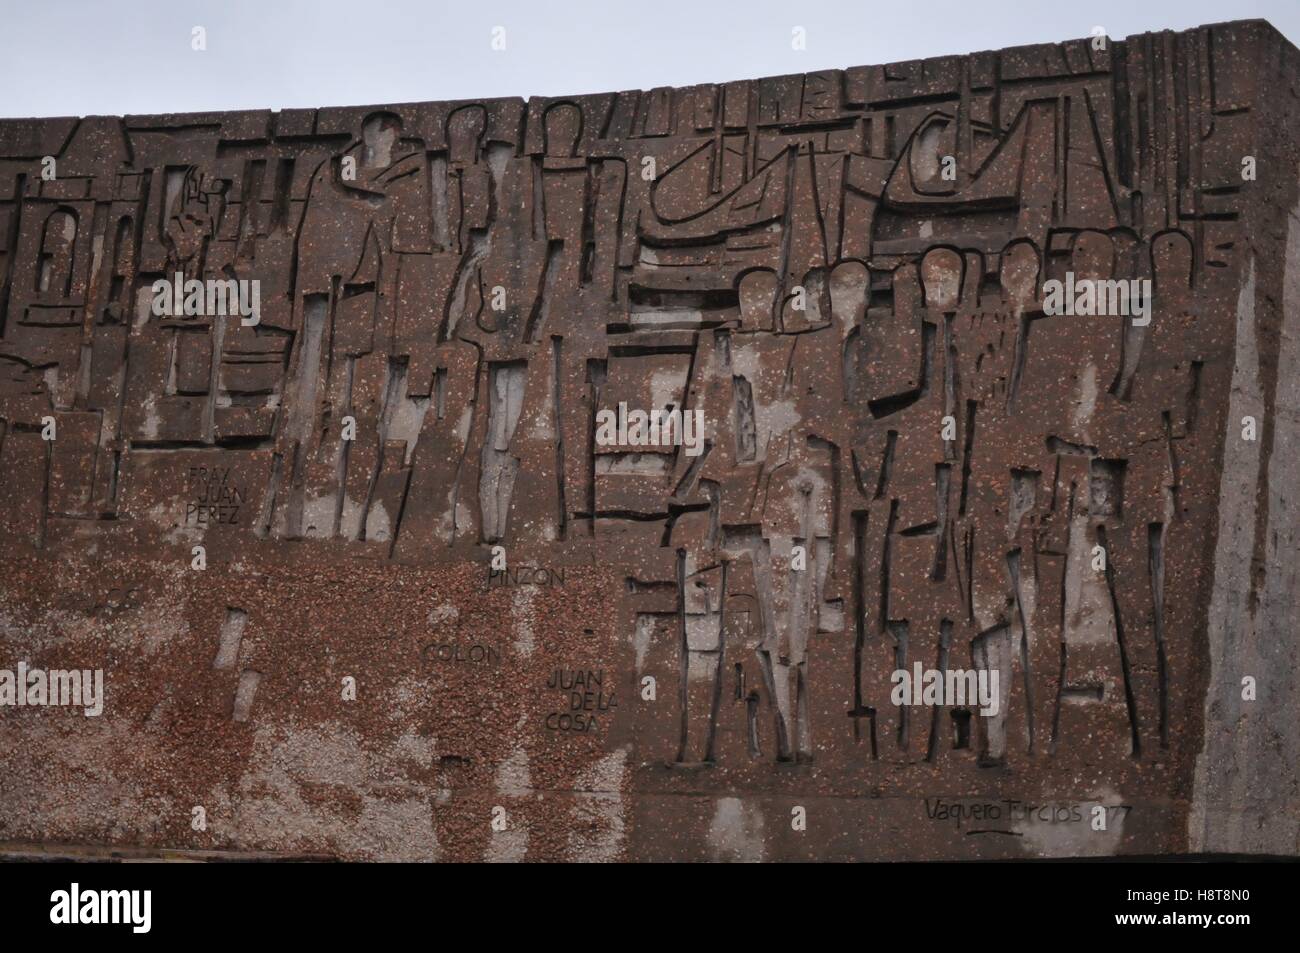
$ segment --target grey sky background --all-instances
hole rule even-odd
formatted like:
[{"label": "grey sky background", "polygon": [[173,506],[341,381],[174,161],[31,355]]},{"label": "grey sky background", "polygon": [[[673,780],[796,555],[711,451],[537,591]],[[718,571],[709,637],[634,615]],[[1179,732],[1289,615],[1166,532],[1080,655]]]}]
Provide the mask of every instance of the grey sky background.
[{"label": "grey sky background", "polygon": [[[1239,19],[1263,18],[1300,45],[1300,0],[1124,0],[1081,3],[1064,0],[784,0],[742,0],[717,4],[708,0],[456,0],[5,0],[0,45],[0,117],[144,113],[371,104],[503,96],[560,95],[694,84],[896,61],[1082,37],[1101,25],[1111,37]],[[206,28],[207,50],[191,49],[192,27]],[[506,50],[491,49],[492,29],[505,27]],[[806,50],[791,49],[792,29],[806,30]]]}]

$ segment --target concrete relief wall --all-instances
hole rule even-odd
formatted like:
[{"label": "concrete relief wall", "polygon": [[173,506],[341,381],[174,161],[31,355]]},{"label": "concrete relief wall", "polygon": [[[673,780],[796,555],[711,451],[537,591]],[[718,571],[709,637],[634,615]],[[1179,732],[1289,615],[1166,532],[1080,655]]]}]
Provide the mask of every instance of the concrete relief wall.
[{"label": "concrete relief wall", "polygon": [[[1294,639],[1294,594],[1274,580],[1278,534],[1295,539],[1294,467],[1272,451],[1294,445],[1293,353],[1294,241],[1280,222],[1296,207],[1295,50],[1261,22],[1097,42],[1091,40],[725,84],[567,97],[212,114],[0,121],[0,665],[14,673],[0,719],[0,844],[62,843],[374,859],[526,860],[990,858],[1227,850],[1296,852],[1295,757],[1251,781],[1271,723],[1295,708],[1294,659],[1257,648]],[[52,701],[62,671],[102,672],[102,713]],[[1253,811],[1278,817],[1266,835],[1247,835]]]}]

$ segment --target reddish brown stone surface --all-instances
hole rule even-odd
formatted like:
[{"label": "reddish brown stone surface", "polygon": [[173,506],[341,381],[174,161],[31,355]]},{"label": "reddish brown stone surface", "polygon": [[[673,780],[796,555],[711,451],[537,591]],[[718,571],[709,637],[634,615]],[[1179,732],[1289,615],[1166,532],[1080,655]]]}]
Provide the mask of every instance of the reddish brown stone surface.
[{"label": "reddish brown stone surface", "polygon": [[[1096,44],[1085,41],[717,85],[572,97],[267,112],[0,121],[0,669],[103,669],[104,713],[63,706],[0,707],[0,842],[377,859],[927,859],[1298,850],[1295,568],[1298,384],[1297,52],[1268,26],[1254,21]],[[972,705],[895,706],[890,673],[915,666],[998,673],[998,715]],[[154,313],[155,281],[257,281],[257,324],[231,315]],[[1051,315],[1046,294],[1066,278],[1151,281],[1149,324],[1137,314]],[[599,414],[620,408],[702,413],[701,450],[600,437]]]}]

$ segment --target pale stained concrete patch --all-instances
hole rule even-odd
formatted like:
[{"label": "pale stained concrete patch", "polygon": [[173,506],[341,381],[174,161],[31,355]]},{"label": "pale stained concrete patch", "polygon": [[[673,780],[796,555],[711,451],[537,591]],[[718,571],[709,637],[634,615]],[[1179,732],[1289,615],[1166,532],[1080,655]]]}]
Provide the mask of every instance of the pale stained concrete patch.
[{"label": "pale stained concrete patch", "polygon": [[756,449],[756,460],[760,462],[779,462],[786,453],[784,435],[798,427],[802,419],[795,398],[763,401],[762,395],[775,392],[775,388],[765,386],[764,382],[784,372],[784,364],[774,369],[763,363],[764,354],[757,348],[736,345],[732,351],[732,373],[749,381],[753,388]]},{"label": "pale stained concrete patch", "polygon": [[[364,502],[355,501],[345,495],[339,521],[339,534],[346,539],[355,539],[364,518]],[[317,525],[318,535],[326,536],[330,534],[330,523],[322,525]]]},{"label": "pale stained concrete patch", "polygon": [[[38,618],[27,624],[20,624],[8,611],[7,606],[0,604],[0,641],[20,640],[26,651],[33,654],[57,648],[66,642],[69,636],[81,633],[97,636],[101,633],[98,622],[93,617],[64,610],[51,609],[40,614]],[[0,661],[0,666],[13,670],[18,661],[11,657]],[[12,594],[6,593],[4,599],[7,604],[12,598]]]},{"label": "pale stained concrete patch", "polygon": [[[397,724],[408,723],[417,718],[422,710],[432,702],[430,685],[426,678],[415,675],[400,677],[385,694],[383,711],[389,722]],[[366,689],[361,678],[358,678],[358,696]]]},{"label": "pale stained concrete patch", "polygon": [[92,524],[96,521],[84,520],[86,521],[76,521],[81,525],[72,526],[72,532],[77,540],[79,552],[86,558],[90,560],[96,559],[99,553],[99,528]]},{"label": "pale stained concrete patch", "polygon": [[129,648],[136,653],[151,657],[172,642],[184,643],[189,640],[190,630],[183,603],[189,590],[183,587],[177,587],[131,611],[129,617],[115,622],[109,627],[111,643],[116,647]]},{"label": "pale stained concrete patch", "polygon": [[720,644],[721,626],[722,618],[720,612],[713,611],[708,614],[691,614],[687,616],[686,623],[687,646],[692,652],[716,652]]},{"label": "pale stained concrete patch", "polygon": [[[1277,376],[1272,423],[1272,449],[1264,487],[1259,486],[1265,417],[1257,333],[1255,260],[1249,258],[1237,308],[1236,353],[1225,431],[1215,568],[1208,622],[1210,677],[1206,693],[1204,743],[1196,762],[1193,802],[1188,821],[1189,848],[1193,851],[1251,852],[1293,854],[1300,845],[1300,821],[1295,774],[1300,752],[1295,726],[1300,722],[1300,691],[1297,687],[1300,652],[1295,636],[1300,620],[1296,597],[1300,581],[1294,555],[1300,542],[1296,460],[1300,453],[1300,268],[1300,208],[1290,210],[1281,297]],[[1250,577],[1260,503],[1266,499],[1268,521],[1263,534],[1267,572],[1252,605]],[[1242,417],[1254,416],[1260,437],[1254,441],[1242,440]],[[1242,699],[1242,678],[1249,674],[1257,679],[1256,701]],[[1268,308],[1276,308],[1276,282],[1259,291]]]},{"label": "pale stained concrete patch", "polygon": [[745,378],[752,382],[758,380],[760,375],[764,373],[765,369],[761,361],[761,354],[757,348],[748,347],[738,342],[731,350],[732,373]]},{"label": "pale stained concrete patch", "polygon": [[1243,656],[1253,640],[1254,619],[1247,604],[1250,590],[1250,560],[1241,556],[1252,551],[1256,520],[1261,443],[1241,439],[1243,417],[1250,416],[1261,422],[1264,412],[1255,317],[1255,260],[1250,257],[1238,300],[1234,365],[1225,430],[1214,576],[1207,628],[1211,670],[1205,710],[1205,741],[1196,765],[1194,798],[1189,820],[1189,845],[1192,850],[1232,849],[1243,840],[1243,824],[1234,802],[1248,785],[1253,771],[1243,771],[1241,744],[1247,732],[1245,710],[1236,673],[1249,664]]},{"label": "pale stained concrete patch", "polygon": [[733,797],[719,798],[707,836],[713,860],[720,862],[761,862],[764,858],[764,822],[760,809],[754,803]]},{"label": "pale stained concrete patch", "polygon": [[197,525],[187,525],[182,521],[180,506],[160,500],[143,513],[143,519],[166,531],[164,538],[168,544],[179,545],[183,543],[193,544],[203,541],[204,527]]},{"label": "pale stained concrete patch", "polygon": [[162,421],[157,409],[157,398],[152,396],[146,399],[144,406],[143,437],[147,440],[156,440],[160,432]]},{"label": "pale stained concrete patch", "polygon": [[1036,640],[1034,621],[1036,616],[1038,581],[1035,574],[1033,561],[1022,558],[1020,566],[1020,597],[1025,619],[1028,629],[1026,634],[1031,650]]},{"label": "pale stained concrete patch", "polygon": [[460,417],[457,422],[455,433],[461,447],[463,447],[468,438],[473,420],[473,416],[474,404],[468,404],[463,410]]},{"label": "pale stained concrete patch", "polygon": [[427,618],[428,623],[433,626],[456,623],[459,618],[459,612],[456,606],[449,602],[440,604],[428,613]]},{"label": "pale stained concrete patch", "polygon": [[644,663],[649,650],[652,638],[656,628],[656,618],[651,614],[643,613],[637,615],[633,640],[636,662],[635,661],[636,671],[639,677],[644,668]]},{"label": "pale stained concrete patch", "polygon": [[638,475],[664,477],[669,473],[672,458],[664,453],[633,453],[603,454],[596,457],[595,468],[597,476],[610,475]]},{"label": "pale stained concrete patch", "polygon": [[534,625],[536,621],[534,608],[532,604],[537,592],[533,586],[518,586],[512,592],[511,610],[514,650],[523,658],[529,657],[535,648]]},{"label": "pale stained concrete patch", "polygon": [[685,571],[688,582],[684,593],[686,613],[704,613],[707,604],[706,595],[711,590],[695,577],[699,564],[695,554],[686,552]]},{"label": "pale stained concrete patch", "polygon": [[432,825],[432,814],[427,800],[421,796],[395,801],[367,796],[363,798],[362,813],[356,824],[363,833],[373,833],[383,850],[382,859],[398,862],[432,862],[437,860],[439,849]]},{"label": "pale stained concrete patch", "polygon": [[626,761],[631,748],[625,745],[601,758],[579,776],[576,783],[569,839],[569,860],[573,862],[613,862],[621,859],[626,832],[626,824],[623,794],[626,777]]},{"label": "pale stained concrete patch", "polygon": [[[1123,826],[1128,812],[1119,808],[1126,803],[1124,798],[1111,789],[1103,787],[1097,790],[1089,801],[1046,805],[1046,813],[1041,809],[1011,825],[1011,829],[1023,836],[1022,846],[1027,856],[1042,857],[1077,857],[1110,856],[1117,854],[1122,844]],[[1068,819],[1055,820],[1051,808],[1072,811],[1077,808],[1078,820],[1071,814]],[[1094,824],[1104,821],[1105,830],[1094,829]],[[1102,808],[1102,820],[1094,811],[1098,808]]]},{"label": "pale stained concrete patch", "polygon": [[[806,529],[810,537],[830,537],[832,516],[828,503],[830,499],[830,484],[817,469],[801,465],[792,476],[785,476],[790,472],[788,468],[779,469],[778,474],[787,484],[789,491],[776,494],[769,494],[765,502],[764,520],[779,525]],[[805,543],[809,564],[813,562],[812,544]],[[806,497],[803,491],[805,487],[809,491]],[[784,443],[779,450],[784,454]]]},{"label": "pale stained concrete patch", "polygon": [[410,465],[428,407],[431,399],[427,398],[406,398],[398,401],[388,428],[387,440],[400,441],[405,443],[404,465]]},{"label": "pale stained concrete patch", "polygon": [[234,668],[239,656],[239,652],[248,620],[247,612],[239,609],[228,609],[222,624],[217,652],[211,667],[217,670]]},{"label": "pale stained concrete patch", "polygon": [[465,499],[463,493],[461,497],[457,499],[456,508],[456,516],[455,523],[460,532],[464,532],[467,527],[473,526],[475,511],[473,505]]},{"label": "pale stained concrete patch", "polygon": [[172,642],[185,642],[191,637],[187,610],[189,590],[180,577],[191,571],[187,561],[167,569],[158,568],[155,572],[170,577],[154,598],[110,614],[96,615],[76,609],[49,608],[27,624],[19,624],[8,608],[15,600],[15,593],[8,591],[0,593],[0,639],[20,639],[28,652],[36,653],[85,640],[105,639],[112,648],[129,653],[134,657],[151,657]]},{"label": "pale stained concrete patch", "polygon": [[973,603],[973,611],[979,631],[987,631],[1004,621],[1006,616],[1006,599],[1002,581],[993,577],[984,577],[976,576]]},{"label": "pale stained concrete patch", "polygon": [[441,514],[438,520],[438,530],[439,538],[445,542],[452,539],[455,527],[456,489],[453,485],[448,491],[446,499],[446,507]]},{"label": "pale stained concrete patch", "polygon": [[400,736],[392,748],[394,759],[406,763],[411,767],[417,769],[423,769],[433,762],[437,754],[436,745],[432,738],[409,731]]},{"label": "pale stained concrete patch", "polygon": [[[498,765],[495,777],[495,788],[499,798],[494,807],[505,807],[507,828],[501,831],[493,830],[486,847],[484,860],[491,863],[520,862],[526,857],[529,841],[529,831],[511,805],[514,800],[528,797],[532,792],[532,786],[528,752],[522,740],[516,743],[509,756]],[[523,714],[516,725],[514,736],[521,738],[526,737],[527,715]]]},{"label": "pale stained concrete patch", "polygon": [[530,413],[532,418],[528,433],[529,438],[536,441],[547,442],[556,440],[556,434],[554,425],[555,417],[555,399],[554,374],[546,389],[545,399]]},{"label": "pale stained concrete patch", "polygon": [[1065,641],[1069,644],[1101,645],[1114,642],[1113,609],[1103,573],[1093,569],[1093,545],[1087,536],[1088,518],[1085,514],[1075,516],[1072,526],[1065,591]]},{"label": "pale stained concrete patch", "polygon": [[818,601],[817,632],[843,632],[845,625],[845,613],[842,603],[823,601],[832,561],[831,554],[831,540],[820,538],[814,541],[817,554],[816,564],[817,574],[817,585],[813,598]]},{"label": "pale stained concrete patch", "polygon": [[[23,748],[42,755],[37,758],[7,758],[0,802],[0,828],[6,841],[48,841],[51,829],[67,832],[68,839],[87,842],[144,842],[155,834],[154,819],[182,809],[141,781],[121,752],[161,747],[164,743],[157,729],[128,718],[115,718],[111,706],[111,686],[106,672],[104,715],[92,718],[64,718],[69,713],[49,708],[23,720]],[[15,796],[8,792],[41,792],[36,807],[29,796]],[[1,723],[0,748],[11,751]]]},{"label": "pale stained concrete patch", "polygon": [[[96,287],[102,265],[104,241],[104,236],[100,234],[95,234],[92,240],[92,260],[90,282],[90,287]],[[75,236],[75,226],[67,240],[71,241]],[[65,232],[69,225],[75,224],[69,220],[65,224]]]},{"label": "pale stained concrete patch", "polygon": [[[498,765],[495,778],[495,784],[497,792],[510,797],[522,797],[531,793],[532,787],[528,752],[522,740],[517,742],[510,755]],[[526,737],[528,717],[524,713],[515,727],[516,736],[522,738]]]},{"label": "pale stained concrete patch", "polygon": [[772,664],[774,687],[773,695],[776,707],[785,723],[789,726],[793,721],[793,704],[791,678],[792,665],[776,659]]},{"label": "pale stained concrete patch", "polygon": [[367,540],[381,541],[387,541],[391,539],[391,522],[386,509],[379,500],[374,500],[366,519],[365,536]]},{"label": "pale stained concrete patch", "polygon": [[57,366],[52,366],[44,370],[42,375],[46,388],[51,394],[56,395],[56,406],[61,407],[65,404],[59,396],[60,390],[60,385],[59,374]]},{"label": "pale stained concrete patch", "polygon": [[1098,393],[1097,368],[1094,363],[1089,363],[1080,374],[1077,393],[1072,414],[1072,425],[1081,442],[1090,443],[1088,428],[1096,409]]},{"label": "pale stained concrete patch", "polygon": [[688,682],[707,681],[711,684],[717,672],[718,660],[716,652],[704,653],[692,651],[688,655],[687,677]]},{"label": "pale stained concrete patch", "polygon": [[635,309],[630,312],[630,321],[635,326],[650,326],[672,324],[686,324],[691,325],[700,324],[703,320],[703,314],[698,310],[685,308],[683,309],[665,309],[643,310]]},{"label": "pale stained concrete patch", "polygon": [[976,668],[985,670],[997,676],[997,714],[984,717],[989,754],[995,758],[1005,757],[1007,742],[1007,723],[1011,690],[1015,675],[1014,670],[1018,659],[1013,642],[1013,629],[1007,625],[978,638],[974,652]]},{"label": "pale stained concrete patch", "polygon": [[236,722],[244,722],[248,721],[255,703],[256,693],[262,677],[260,672],[248,668],[240,672],[239,680],[234,698],[232,720]]},{"label": "pale stained concrete patch", "polygon": [[[778,654],[785,623],[783,615],[776,610],[776,595],[783,582],[774,578],[773,559],[789,556],[789,538],[773,535],[766,545],[756,539],[743,537],[734,539],[724,550],[730,559],[749,559],[754,573],[758,594],[758,606],[761,618],[762,645]],[[779,707],[782,698],[781,687],[778,683],[776,699]],[[788,708],[781,708],[782,716],[788,718]]]},{"label": "pale stained concrete patch", "polygon": [[686,382],[686,372],[684,368],[680,370],[661,368],[652,373],[649,383],[651,406],[643,409],[647,411],[658,409],[662,410],[671,405],[677,409],[681,409]]},{"label": "pale stained concrete patch", "polygon": [[507,805],[506,821],[507,829],[499,831],[492,831],[482,860],[489,863],[520,863],[526,856],[528,845],[528,832],[522,825],[520,818],[511,812]]},{"label": "pale stained concrete patch", "polygon": [[802,419],[794,399],[788,399],[762,403],[755,397],[755,413],[759,459],[766,459],[772,454],[785,454],[784,435],[799,426]]},{"label": "pale stained concrete patch", "polygon": [[[410,797],[392,797],[393,784],[384,784],[385,798],[372,795],[370,777],[383,777],[382,758],[371,757],[350,727],[338,723],[323,728],[297,729],[268,727],[258,729],[248,767],[239,780],[233,827],[248,838],[240,847],[285,851],[324,849],[344,858],[370,858],[391,861],[434,861],[440,855],[429,798],[413,784]],[[351,796],[360,794],[362,806],[359,816],[339,811],[314,796],[310,803],[303,795],[308,785],[317,796],[321,788],[335,787]]]},{"label": "pale stained concrete patch", "polygon": [[[303,507],[302,522],[304,535],[314,538],[327,538],[332,535],[336,508],[335,498],[331,495],[325,496],[313,496],[305,499]],[[346,514],[348,501],[345,500],[344,509]]]},{"label": "pale stained concrete patch", "polygon": [[[438,530],[440,538],[444,541],[451,541],[457,527],[464,528],[473,525],[473,510],[464,497],[476,495],[472,489],[461,486],[459,495],[455,483],[447,489],[446,506],[438,521]],[[474,404],[466,404],[456,424],[454,445],[447,448],[447,454],[459,456],[463,451],[473,423]]]},{"label": "pale stained concrete patch", "polygon": [[152,308],[153,294],[150,285],[143,285],[137,290],[133,323],[133,331],[138,331],[147,325],[152,316]]}]

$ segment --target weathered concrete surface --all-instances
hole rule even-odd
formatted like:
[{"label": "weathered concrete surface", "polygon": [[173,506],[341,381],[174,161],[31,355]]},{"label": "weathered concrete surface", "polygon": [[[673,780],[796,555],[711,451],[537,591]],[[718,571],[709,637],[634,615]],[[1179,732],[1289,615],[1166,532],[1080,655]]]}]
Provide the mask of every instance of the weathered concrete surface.
[{"label": "weathered concrete surface", "polygon": [[[103,714],[50,705],[0,706],[0,851],[447,860],[922,859],[1229,852],[1298,854],[1296,588],[1300,154],[1296,140],[1297,52],[1266,24],[1249,21],[1097,44],[1085,41],[712,86],[562,98],[178,116],[0,121],[0,703],[5,670],[103,669]],[[915,666],[998,675],[997,715],[977,704],[894,705],[890,674]],[[178,275],[184,281],[258,282],[257,314],[166,313],[153,287]],[[1150,281],[1128,313],[1055,314],[1051,282]],[[621,410],[687,412],[659,442],[603,425]]]},{"label": "weathered concrete surface", "polygon": [[[1208,629],[1210,681],[1206,696],[1204,745],[1197,762],[1194,806],[1189,829],[1191,850],[1300,854],[1300,637],[1300,582],[1295,555],[1300,544],[1300,388],[1300,200],[1293,185],[1300,169],[1293,169],[1293,179],[1278,175],[1249,209],[1243,281],[1237,311],[1236,353],[1225,435],[1214,579]],[[1297,55],[1293,47],[1283,44],[1262,63],[1260,84],[1271,93],[1264,101],[1257,133],[1262,153],[1275,155],[1280,172],[1295,159],[1298,121]],[[1249,415],[1269,424],[1258,442],[1240,440],[1241,420]],[[1257,682],[1257,701],[1242,700],[1244,678]]]}]

